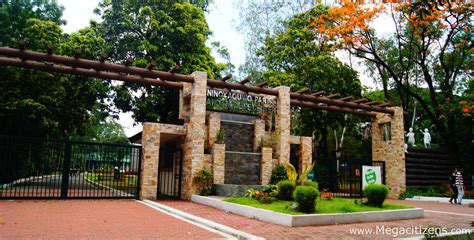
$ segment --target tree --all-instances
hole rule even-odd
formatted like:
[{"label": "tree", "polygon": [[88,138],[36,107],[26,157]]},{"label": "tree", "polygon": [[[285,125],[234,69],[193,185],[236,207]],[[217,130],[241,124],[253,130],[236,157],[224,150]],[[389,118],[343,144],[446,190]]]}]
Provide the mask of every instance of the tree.
[{"label": "tree", "polygon": [[0,22],[2,27],[0,29],[0,45],[7,46],[16,47],[20,38],[21,40],[23,30],[26,26],[29,19],[33,18],[55,22],[56,24],[61,25],[67,23],[61,18],[64,10],[64,7],[57,4],[56,1],[44,0],[26,0],[22,1],[14,0],[0,0]]},{"label": "tree", "polygon": [[[44,72],[0,66],[0,134],[7,135],[65,138],[74,133],[83,134],[91,120],[91,112],[97,111],[106,116],[108,115],[106,100],[110,86],[108,82],[91,78]],[[64,22],[59,19],[63,8],[47,1],[35,1],[31,4],[27,1],[12,1],[10,2],[2,2],[1,11],[0,25],[12,24],[17,27],[6,35],[0,35],[1,41],[11,43],[12,48],[20,37],[24,39],[29,50],[40,51],[46,51],[47,44],[54,44],[56,53],[70,55],[78,47],[82,48],[83,57],[90,58],[98,57],[99,47],[103,42],[92,29],[85,29],[70,35],[64,34],[58,24]],[[24,19],[30,16],[47,19],[45,20],[36,18]],[[20,17],[16,18],[18,12]],[[18,18],[18,22],[13,21]],[[56,22],[47,20],[51,19]]]},{"label": "tree", "polygon": [[[205,20],[203,10],[187,2],[146,0],[132,0],[130,1],[102,1],[97,11],[104,20],[100,23],[94,23],[93,27],[99,30],[106,42],[109,55],[114,62],[123,63],[128,59],[133,59],[136,66],[145,67],[150,61],[156,61],[156,69],[165,70],[170,69],[176,65],[181,66],[181,73],[189,74],[195,71],[202,71],[207,72],[209,78],[215,78],[219,70],[205,42],[211,33]],[[145,86],[133,84],[124,84],[116,87],[115,102],[118,108],[124,111],[132,111],[135,122],[155,121],[172,123],[178,121],[178,91],[161,87]]]},{"label": "tree", "polygon": [[244,37],[245,41],[245,63],[238,68],[241,75],[250,75],[257,82],[263,81],[263,73],[265,69],[262,57],[258,52],[265,44],[266,37],[274,36],[275,33],[283,29],[283,21],[297,13],[306,10],[312,4],[312,0],[285,1],[265,0],[254,0],[250,1],[242,0],[234,0],[233,5],[239,12],[239,19],[236,28]]},{"label": "tree", "polygon": [[[334,55],[327,51],[328,47],[325,43],[317,44],[312,40],[315,38],[316,33],[307,27],[312,19],[328,11],[327,7],[319,6],[300,14],[298,14],[284,22],[284,30],[278,32],[275,36],[267,38],[264,49],[263,48],[265,66],[267,70],[264,74],[265,79],[270,81],[274,85],[285,85],[290,87],[294,91],[306,88],[313,92],[324,90],[331,93],[340,93],[344,95],[352,95],[358,98],[361,94],[361,84],[357,77],[357,73],[352,69],[338,60]],[[344,114],[336,112],[330,112],[311,109],[295,109],[296,113],[301,115],[294,131],[298,134],[311,133],[321,136],[321,147],[327,156],[328,146],[328,135],[331,129],[336,129],[351,125],[354,121],[349,117],[344,117]]]},{"label": "tree", "polygon": [[[314,19],[311,25],[314,31],[320,34],[325,40],[332,41],[335,47],[349,50],[354,55],[374,65],[386,87],[393,86],[399,91],[404,109],[408,109],[409,104],[416,102],[422,109],[426,118],[431,121],[440,135],[452,156],[456,159],[459,152],[455,134],[456,117],[448,111],[444,110],[443,106],[454,100],[456,94],[460,94],[468,78],[469,68],[472,64],[472,18],[473,8],[471,4],[460,4],[449,1],[431,1],[423,0],[412,3],[402,4],[389,4],[389,13],[395,25],[395,33],[387,39],[378,37],[374,29],[370,24],[386,8],[382,7],[370,8],[344,1],[342,5],[330,9],[328,13]],[[423,98],[423,87],[428,90],[428,98]]]}]

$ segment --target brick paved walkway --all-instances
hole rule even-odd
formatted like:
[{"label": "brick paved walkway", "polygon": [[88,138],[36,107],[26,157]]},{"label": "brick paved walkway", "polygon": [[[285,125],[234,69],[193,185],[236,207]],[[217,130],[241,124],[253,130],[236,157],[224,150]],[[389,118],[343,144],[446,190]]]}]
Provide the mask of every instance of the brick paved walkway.
[{"label": "brick paved walkway", "polygon": [[[425,218],[413,220],[403,220],[391,222],[362,223],[325,226],[293,227],[287,227],[268,223],[257,220],[244,217],[206,206],[186,201],[158,200],[157,202],[218,223],[252,234],[269,239],[298,239],[303,238],[326,239],[367,239],[371,238],[380,239],[390,239],[395,236],[379,234],[374,236],[351,234],[350,229],[373,229],[368,231],[376,231],[377,226],[388,228],[410,227],[408,228],[434,226],[445,227],[449,229],[471,229],[471,223],[474,219],[474,214],[473,209],[466,206],[454,206],[446,204],[399,201],[392,200],[395,203],[424,207],[431,210],[457,212],[461,212],[464,214],[472,214],[472,216],[425,212]],[[412,235],[403,234],[397,237],[406,237]]]},{"label": "brick paved walkway", "polygon": [[0,239],[161,239],[210,239],[223,238],[222,236],[155,210],[133,200],[72,200],[62,201],[58,200],[36,201],[0,201]]}]

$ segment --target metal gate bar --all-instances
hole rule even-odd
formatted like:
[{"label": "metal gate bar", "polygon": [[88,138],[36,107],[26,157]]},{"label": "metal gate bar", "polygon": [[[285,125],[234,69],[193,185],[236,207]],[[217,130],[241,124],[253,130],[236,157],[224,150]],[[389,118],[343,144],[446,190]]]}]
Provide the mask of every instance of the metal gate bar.
[{"label": "metal gate bar", "polygon": [[135,145],[99,143],[94,142],[66,141],[5,136],[0,136],[0,199],[43,198],[138,198],[139,194],[141,151],[141,146]]}]

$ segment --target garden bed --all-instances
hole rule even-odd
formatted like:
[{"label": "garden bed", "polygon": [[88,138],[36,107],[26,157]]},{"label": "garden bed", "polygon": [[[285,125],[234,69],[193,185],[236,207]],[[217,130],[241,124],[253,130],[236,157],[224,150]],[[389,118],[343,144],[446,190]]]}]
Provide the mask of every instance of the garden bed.
[{"label": "garden bed", "polygon": [[[397,205],[387,205],[383,208],[376,208],[358,204],[354,204],[354,200],[343,199],[323,200],[319,200],[317,206],[318,213],[314,214],[305,214],[291,211],[287,207],[290,202],[282,201],[275,202],[271,204],[262,204],[255,200],[249,198],[245,199],[241,198],[231,198],[226,201],[215,198],[193,195],[191,201],[213,207],[237,214],[267,222],[281,225],[294,227],[299,226],[326,225],[367,222],[382,221],[389,221],[420,218],[424,217],[424,213],[423,209]],[[240,202],[240,204],[229,202],[228,201]]]}]

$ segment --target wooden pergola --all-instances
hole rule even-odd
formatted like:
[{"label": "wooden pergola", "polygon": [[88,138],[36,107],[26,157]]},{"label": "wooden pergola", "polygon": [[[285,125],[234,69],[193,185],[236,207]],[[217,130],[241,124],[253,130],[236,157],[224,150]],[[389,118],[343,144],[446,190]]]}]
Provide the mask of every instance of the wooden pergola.
[{"label": "wooden pergola", "polygon": [[[193,83],[195,79],[191,76],[177,73],[179,70],[179,66],[174,67],[168,71],[160,71],[152,69],[156,66],[156,62],[150,62],[146,68],[140,68],[131,66],[132,60],[129,60],[123,65],[106,62],[107,54],[101,54],[100,61],[81,59],[81,49],[76,49],[75,57],[63,56],[54,54],[53,45],[48,45],[46,53],[26,50],[24,41],[19,41],[19,49],[4,47],[0,47],[0,65],[10,66],[45,71],[86,76],[105,79],[118,80],[126,82],[143,84],[178,89],[184,88],[182,82]],[[337,111],[351,114],[374,117],[377,112],[381,113],[394,114],[394,110],[387,108],[391,104],[374,102],[369,102],[366,98],[353,100],[353,96],[341,97],[339,93],[329,95],[325,96],[326,92],[321,91],[310,93],[308,89],[301,89],[300,91],[294,92],[290,92],[291,105],[296,106],[314,108],[324,110]],[[219,80],[211,79],[206,80],[208,87],[213,88],[227,89],[227,91],[239,91],[248,94],[263,94],[267,95],[278,96],[278,91],[274,89],[264,87],[270,83],[264,82],[253,85],[247,84],[251,81],[251,77],[247,77],[238,83],[226,82],[233,77],[228,75]]]}]

